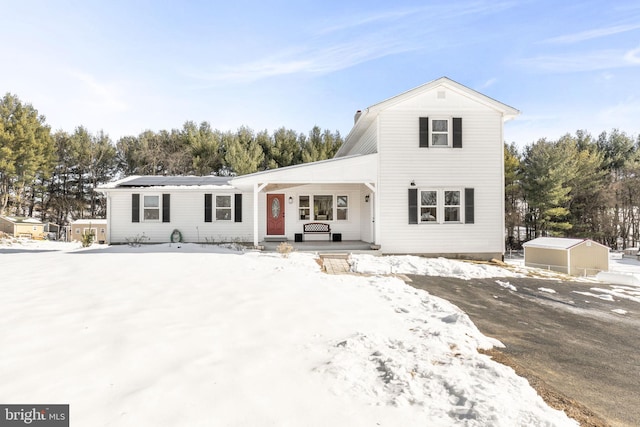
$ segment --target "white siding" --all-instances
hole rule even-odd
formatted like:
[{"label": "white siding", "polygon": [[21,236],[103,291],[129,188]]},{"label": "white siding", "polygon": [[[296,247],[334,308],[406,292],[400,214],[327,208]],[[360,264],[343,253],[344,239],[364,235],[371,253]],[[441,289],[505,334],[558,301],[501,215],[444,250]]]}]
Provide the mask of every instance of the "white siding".
[{"label": "white siding", "polygon": [[[362,240],[360,223],[361,215],[361,204],[360,200],[364,198],[360,185],[354,184],[337,185],[333,184],[323,185],[304,185],[288,188],[281,191],[269,191],[268,194],[285,194],[285,235],[290,240],[294,240],[295,234],[303,232],[303,224],[311,222],[321,222],[330,224],[332,233],[342,233],[342,240]],[[300,220],[298,213],[298,201],[300,195],[333,195],[335,204],[335,197],[344,195],[348,196],[348,220],[336,220],[336,211],[333,212],[334,221],[316,220]],[[266,234],[266,193],[259,193],[259,232],[260,240],[263,240]],[[316,236],[310,235],[305,236],[305,240],[328,240],[329,236],[321,234]],[[293,197],[293,203],[289,204],[289,197]]]},{"label": "white siding", "polygon": [[[379,189],[381,244],[383,252],[390,253],[452,254],[457,253],[503,253],[503,181],[502,177],[503,163],[502,118],[501,114],[465,96],[446,89],[445,99],[437,99],[439,88],[413,98],[381,112],[379,116]],[[475,188],[475,224],[408,224],[408,191],[411,181],[415,181],[417,189],[454,189]],[[419,117],[436,117],[462,117],[463,148],[433,147],[419,148]]]},{"label": "white siding", "polygon": [[355,143],[354,147],[350,150],[348,154],[352,154],[356,153],[361,154],[371,154],[377,152],[377,130],[374,121],[374,124],[368,128],[360,139]]},{"label": "white siding", "polygon": [[[208,239],[218,241],[234,241],[239,240],[247,242],[252,241],[252,204],[253,199],[251,194],[244,193],[242,203],[242,222],[226,221],[216,221],[213,212],[213,223],[204,223],[204,194],[208,193],[217,194],[231,194],[233,203],[234,190],[215,191],[203,190],[172,190],[168,191],[140,189],[130,189],[124,190],[118,189],[110,192],[108,198],[109,243],[126,243],[127,238],[131,238],[143,234],[150,238],[149,243],[169,242],[171,233],[175,230],[179,230],[184,242],[204,242]],[[140,194],[141,202],[144,194],[171,194],[170,207],[170,223],[164,223],[160,221],[152,222],[144,222],[141,212],[139,223],[131,222],[132,198],[133,193]]]}]

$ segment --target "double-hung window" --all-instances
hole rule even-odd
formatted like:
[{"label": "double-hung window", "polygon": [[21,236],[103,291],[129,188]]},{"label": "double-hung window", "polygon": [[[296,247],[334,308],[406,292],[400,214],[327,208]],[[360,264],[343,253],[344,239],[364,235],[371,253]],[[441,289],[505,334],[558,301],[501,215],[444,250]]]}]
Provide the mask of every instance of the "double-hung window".
[{"label": "double-hung window", "polygon": [[215,216],[216,220],[232,221],[232,212],[231,195],[215,195]]},{"label": "double-hung window", "polygon": [[435,189],[425,189],[419,191],[419,223],[460,223],[462,220],[462,192],[459,190]]},{"label": "double-hung window", "polygon": [[160,221],[160,195],[143,195],[143,217],[144,221]]},{"label": "double-hung window", "polygon": [[462,148],[463,144],[462,129],[462,118],[458,117],[419,117],[419,147],[423,148],[434,147],[443,147]]},{"label": "double-hung window", "polygon": [[420,191],[420,222],[437,222],[438,214],[437,215],[438,196],[438,192],[435,190],[429,190],[425,191]]},{"label": "double-hung window", "polygon": [[337,220],[348,220],[348,196],[344,195],[342,196],[337,196]]},{"label": "double-hung window", "polygon": [[460,191],[456,190],[444,190],[444,222],[461,222],[461,200]]},{"label": "double-hung window", "polygon": [[303,195],[299,196],[299,219],[302,220],[309,220],[311,219],[310,212],[310,196],[306,195],[302,196]]},{"label": "double-hung window", "polygon": [[448,119],[432,119],[431,124],[432,131],[431,134],[431,138],[432,146],[436,147],[439,146],[445,147],[449,146],[449,128],[450,128]]}]

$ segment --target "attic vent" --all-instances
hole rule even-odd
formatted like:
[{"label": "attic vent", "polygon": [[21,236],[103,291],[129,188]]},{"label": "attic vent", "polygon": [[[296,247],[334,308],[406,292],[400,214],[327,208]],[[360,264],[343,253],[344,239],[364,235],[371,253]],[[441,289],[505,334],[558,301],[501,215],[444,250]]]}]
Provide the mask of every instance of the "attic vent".
[{"label": "attic vent", "polygon": [[438,91],[437,94],[437,99],[445,99],[446,97],[446,92],[444,91]]},{"label": "attic vent", "polygon": [[357,111],[354,116],[354,125],[356,124],[362,113],[362,111],[361,110],[357,110]]}]

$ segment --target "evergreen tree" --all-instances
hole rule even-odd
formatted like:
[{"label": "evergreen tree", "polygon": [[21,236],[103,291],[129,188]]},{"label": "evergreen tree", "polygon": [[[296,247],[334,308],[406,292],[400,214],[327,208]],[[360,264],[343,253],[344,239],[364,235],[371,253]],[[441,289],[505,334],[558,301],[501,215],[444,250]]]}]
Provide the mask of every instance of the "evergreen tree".
[{"label": "evergreen tree", "polygon": [[301,155],[303,163],[307,163],[332,158],[336,153],[342,144],[342,139],[339,132],[334,135],[328,130],[322,131],[318,126],[314,126],[314,128],[309,132],[309,136],[302,145],[302,151]]},{"label": "evergreen tree", "polygon": [[519,248],[520,244],[519,231],[519,227],[522,223],[522,209],[521,162],[517,147],[513,143],[510,145],[505,144],[504,149],[505,190],[505,224],[507,231],[507,247],[514,249]]},{"label": "evergreen tree", "polygon": [[559,236],[565,235],[572,226],[567,219],[569,212],[566,206],[570,198],[569,194],[571,190],[569,184],[575,173],[570,161],[572,155],[570,147],[564,144],[559,144],[542,139],[526,149],[523,161],[524,172],[522,177],[523,183],[524,196],[527,206],[526,222],[528,231],[528,236],[532,238],[546,235]]},{"label": "evergreen tree", "polygon": [[242,127],[235,133],[228,132],[223,138],[226,151],[225,156],[225,162],[228,169],[229,173],[236,175],[244,175],[258,171],[260,165],[264,158],[264,154],[260,145],[254,137],[252,130],[246,127]]},{"label": "evergreen tree", "polygon": [[222,144],[222,132],[212,130],[209,122],[202,122],[199,127],[192,121],[189,121],[184,124],[182,132],[185,143],[189,148],[192,159],[194,172],[198,175],[204,175],[217,174],[222,169],[223,163],[223,155],[221,150]]},{"label": "evergreen tree", "polygon": [[54,149],[49,126],[46,125],[44,116],[39,115],[37,110],[29,104],[24,104],[14,95],[7,93],[0,101],[0,214],[5,213],[11,199],[13,212],[24,215],[27,211],[26,198],[28,189],[36,180],[39,176],[43,178],[47,177],[53,167]]},{"label": "evergreen tree", "polygon": [[273,144],[270,151],[270,161],[268,167],[270,169],[298,164],[302,162],[301,146],[299,140],[300,136],[293,130],[288,130],[282,127],[273,132]]}]

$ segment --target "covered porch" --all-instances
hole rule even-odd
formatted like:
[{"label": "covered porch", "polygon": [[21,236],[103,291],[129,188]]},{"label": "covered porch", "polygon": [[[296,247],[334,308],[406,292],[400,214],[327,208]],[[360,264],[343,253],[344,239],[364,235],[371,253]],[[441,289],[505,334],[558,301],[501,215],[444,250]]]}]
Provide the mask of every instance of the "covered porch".
[{"label": "covered porch", "polygon": [[[372,154],[339,158],[298,165],[260,172],[236,178],[231,181],[233,186],[253,194],[253,245],[273,251],[281,241],[287,241],[297,250],[321,251],[328,250],[372,250],[372,245],[376,248],[378,232],[375,219],[379,209],[376,202],[377,184],[377,154]],[[309,224],[320,223],[321,232],[310,232]]]}]

